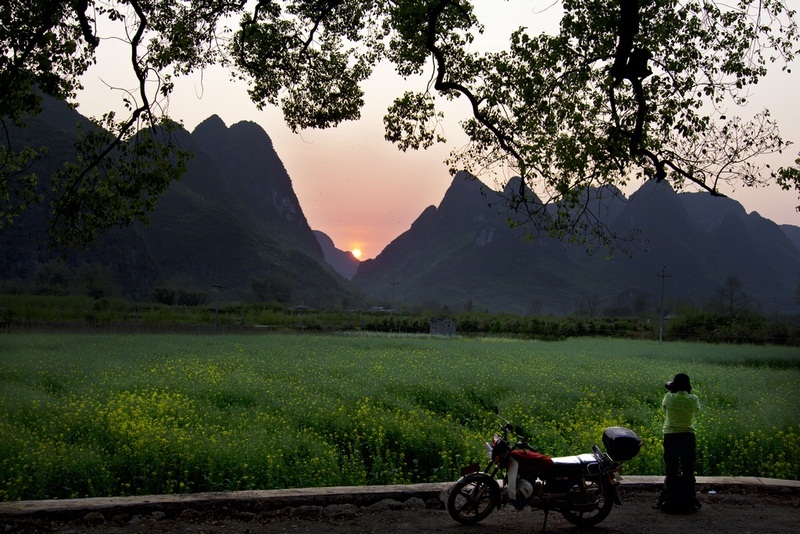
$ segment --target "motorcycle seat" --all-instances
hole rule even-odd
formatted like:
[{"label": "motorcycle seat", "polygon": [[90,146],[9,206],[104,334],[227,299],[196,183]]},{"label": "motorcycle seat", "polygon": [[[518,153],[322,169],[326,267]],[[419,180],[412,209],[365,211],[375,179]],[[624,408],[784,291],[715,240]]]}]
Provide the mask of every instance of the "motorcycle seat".
[{"label": "motorcycle seat", "polygon": [[569,476],[578,476],[588,471],[590,465],[598,463],[593,454],[586,454],[552,458],[553,464],[553,470],[556,475]]}]

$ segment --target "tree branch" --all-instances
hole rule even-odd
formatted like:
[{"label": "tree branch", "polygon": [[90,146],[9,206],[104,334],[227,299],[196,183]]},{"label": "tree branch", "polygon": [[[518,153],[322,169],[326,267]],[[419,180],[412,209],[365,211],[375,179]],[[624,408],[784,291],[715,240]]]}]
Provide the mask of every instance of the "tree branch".
[{"label": "tree branch", "polygon": [[[704,189],[714,196],[725,196],[716,189],[716,185],[709,186],[704,180],[697,178],[674,162],[642,147],[645,135],[644,128],[648,107],[642,82],[651,72],[647,65],[650,55],[646,50],[633,48],[633,44],[640,29],[639,0],[620,0],[620,16],[617,32],[618,42],[611,71],[612,83],[609,94],[612,117],[617,130],[629,137],[629,152],[632,157],[643,156],[650,160],[655,169],[655,177],[658,182],[666,178],[666,166],[681,176]],[[636,102],[636,114],[633,132],[627,131],[622,128],[616,107],[615,90],[627,79],[631,84]]]},{"label": "tree branch", "polygon": [[[116,149],[121,145],[125,137],[139,120],[142,115],[151,115],[151,104],[146,92],[146,71],[140,66],[138,50],[143,36],[147,28],[147,18],[138,0],[129,0],[139,20],[139,24],[130,42],[130,59],[132,68],[139,84],[139,95],[141,99],[140,105],[133,110],[129,119],[121,124],[111,142],[102,150],[92,155],[93,156],[71,182],[69,187],[61,198],[66,198],[74,194],[92,172],[99,168],[102,162]],[[57,226],[63,214],[56,208],[50,224],[51,231]]]},{"label": "tree branch", "polygon": [[[425,42],[426,48],[433,56],[436,63],[436,76],[434,84],[435,89],[444,92],[455,91],[465,96],[471,104],[473,116],[476,120],[490,131],[497,138],[501,148],[514,157],[521,169],[525,167],[523,158],[515,147],[511,137],[502,132],[480,109],[480,100],[468,88],[461,84],[447,80],[448,69],[443,52],[437,44],[437,27],[439,18],[447,7],[452,5],[468,17],[466,13],[460,5],[452,0],[441,0],[428,11],[428,23]],[[525,180],[520,180],[520,196],[524,197],[524,190]]]}]

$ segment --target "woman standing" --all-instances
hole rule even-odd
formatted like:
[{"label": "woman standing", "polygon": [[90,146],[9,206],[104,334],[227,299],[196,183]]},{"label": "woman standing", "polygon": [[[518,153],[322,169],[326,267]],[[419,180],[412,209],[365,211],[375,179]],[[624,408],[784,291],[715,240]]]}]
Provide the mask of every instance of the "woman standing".
[{"label": "woman standing", "polygon": [[699,397],[691,393],[692,389],[689,376],[684,373],[677,373],[673,380],[665,384],[667,391],[662,401],[662,408],[665,414],[665,421],[663,427],[664,438],[663,443],[665,468],[666,472],[664,489],[659,500],[659,506],[666,511],[682,512],[686,513],[696,511],[701,506],[695,494],[696,439],[693,418],[700,409]]}]

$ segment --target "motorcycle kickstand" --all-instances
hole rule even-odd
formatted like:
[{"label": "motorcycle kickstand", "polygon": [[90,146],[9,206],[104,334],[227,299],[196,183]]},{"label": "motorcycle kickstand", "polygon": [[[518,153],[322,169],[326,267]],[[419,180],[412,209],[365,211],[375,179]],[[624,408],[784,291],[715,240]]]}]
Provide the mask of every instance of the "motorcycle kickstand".
[{"label": "motorcycle kickstand", "polygon": [[544,513],[544,519],[543,523],[542,532],[545,532],[548,519],[549,515],[549,508],[545,508],[543,511]]}]

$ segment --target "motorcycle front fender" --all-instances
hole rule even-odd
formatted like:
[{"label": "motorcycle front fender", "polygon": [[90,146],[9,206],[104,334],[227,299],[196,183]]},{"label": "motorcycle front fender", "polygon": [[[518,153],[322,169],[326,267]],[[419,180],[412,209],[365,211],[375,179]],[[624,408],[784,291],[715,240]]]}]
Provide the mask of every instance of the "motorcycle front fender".
[{"label": "motorcycle front fender", "polygon": [[492,491],[494,494],[495,490],[499,496],[501,489],[500,482],[489,473],[484,471],[479,471],[465,475],[458,479],[455,484],[472,483],[479,481],[493,488]]}]

